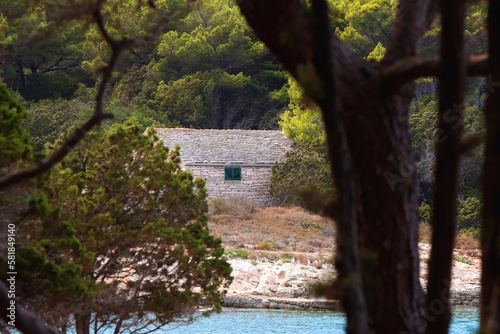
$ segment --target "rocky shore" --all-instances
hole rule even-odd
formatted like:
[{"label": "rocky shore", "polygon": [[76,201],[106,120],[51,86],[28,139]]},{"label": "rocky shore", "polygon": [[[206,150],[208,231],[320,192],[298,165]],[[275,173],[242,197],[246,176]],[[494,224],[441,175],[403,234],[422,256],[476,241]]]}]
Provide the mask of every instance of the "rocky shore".
[{"label": "rocky shore", "polygon": [[[282,257],[276,256],[274,261],[267,258],[254,260],[232,259],[233,272],[234,280],[228,291],[223,303],[223,307],[289,309],[306,309],[310,310],[329,309],[339,310],[340,306],[339,301],[313,297],[313,285],[330,282],[335,278],[336,274],[328,253],[292,253]],[[455,305],[478,305],[480,292],[480,254],[476,252],[455,250],[451,287],[451,302]],[[420,277],[421,283],[424,288],[427,277],[427,264],[430,248],[428,244],[421,243],[419,246],[421,262]]]}]

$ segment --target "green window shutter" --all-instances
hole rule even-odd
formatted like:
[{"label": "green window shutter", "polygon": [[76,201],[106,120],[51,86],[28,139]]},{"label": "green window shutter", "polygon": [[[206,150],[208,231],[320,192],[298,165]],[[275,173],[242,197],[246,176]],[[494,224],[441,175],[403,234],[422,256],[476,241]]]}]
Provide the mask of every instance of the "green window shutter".
[{"label": "green window shutter", "polygon": [[225,180],[241,180],[241,167],[225,167]]}]

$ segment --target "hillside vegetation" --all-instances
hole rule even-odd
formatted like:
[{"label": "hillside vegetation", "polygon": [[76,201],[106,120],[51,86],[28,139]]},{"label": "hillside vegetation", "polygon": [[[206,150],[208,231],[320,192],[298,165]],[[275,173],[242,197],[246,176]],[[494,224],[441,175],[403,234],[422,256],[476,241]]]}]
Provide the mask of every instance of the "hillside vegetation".
[{"label": "hillside vegetation", "polygon": [[[148,127],[185,127],[223,129],[283,129],[288,137],[296,143],[284,166],[274,168],[271,193],[287,205],[300,205],[313,210],[319,209],[296,194],[329,196],[334,192],[331,186],[322,121],[319,111],[311,102],[302,96],[302,91],[250,28],[234,0],[204,0],[193,3],[185,0],[155,0],[157,14],[139,8],[135,0],[117,1],[108,0],[103,9],[104,18],[116,38],[126,37],[130,38],[145,35],[162,15],[171,19],[154,44],[144,48],[135,48],[125,53],[115,69],[105,96],[105,109],[114,115],[114,122],[121,123],[133,117],[143,131]],[[39,150],[57,139],[73,126],[79,124],[89,116],[93,108],[100,70],[108,60],[110,49],[95,26],[88,26],[87,18],[61,22],[57,17],[69,9],[57,1],[49,6],[41,6],[37,2],[8,0],[0,3],[0,77],[14,91],[18,92],[21,104],[25,105],[30,115],[25,124]],[[373,61],[379,61],[385,53],[396,11],[397,1],[363,0],[356,1],[328,0],[336,35],[352,48],[352,52]],[[432,198],[434,158],[434,143],[438,136],[436,86],[436,79],[422,79],[417,82],[417,90],[409,116],[415,160],[419,175],[421,219],[429,223]],[[483,157],[482,148],[478,147],[463,159],[460,177],[460,196],[459,229],[479,228],[479,167]],[[483,99],[490,89],[482,79],[470,79],[464,105],[466,138],[484,136]],[[466,23],[466,53],[471,54],[484,53],[486,48],[485,24],[486,3],[478,3],[467,7]],[[438,53],[440,42],[440,22],[436,21],[424,38],[422,54]],[[58,30],[57,37],[49,33]]]}]

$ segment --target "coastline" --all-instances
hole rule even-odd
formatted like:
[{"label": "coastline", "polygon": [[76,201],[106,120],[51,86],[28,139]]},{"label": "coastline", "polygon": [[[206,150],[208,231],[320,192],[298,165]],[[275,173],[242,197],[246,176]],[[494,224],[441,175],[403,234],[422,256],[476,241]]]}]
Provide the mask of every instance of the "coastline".
[{"label": "coastline", "polygon": [[[328,253],[311,253],[308,257],[301,253],[297,253],[286,264],[279,260],[259,262],[241,259],[234,259],[230,260],[233,270],[234,280],[223,300],[222,307],[232,308],[288,309],[293,310],[341,310],[340,301],[322,298],[312,298],[313,286],[319,284],[328,284],[337,276],[333,265],[325,262]],[[450,303],[454,305],[478,306],[480,302],[480,254],[476,252],[467,252],[456,249],[454,253]],[[427,275],[427,261],[431,246],[427,244],[419,243],[420,257],[420,283],[425,290]]]}]

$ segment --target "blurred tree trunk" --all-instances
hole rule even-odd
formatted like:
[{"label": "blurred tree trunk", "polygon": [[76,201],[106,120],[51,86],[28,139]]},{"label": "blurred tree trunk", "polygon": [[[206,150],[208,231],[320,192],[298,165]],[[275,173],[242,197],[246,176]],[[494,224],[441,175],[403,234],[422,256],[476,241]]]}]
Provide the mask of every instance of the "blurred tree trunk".
[{"label": "blurred tree trunk", "polygon": [[440,135],[436,143],[436,155],[432,226],[432,247],[430,256],[427,289],[426,309],[428,322],[426,330],[428,334],[441,333],[447,333],[451,320],[451,313],[449,301],[454,240],[457,221],[459,171],[462,141],[463,121],[463,107],[465,76],[464,28],[465,10],[465,0],[456,1],[441,1],[442,38],[441,53],[441,59],[446,59],[441,68],[439,87],[439,98],[438,127]]},{"label": "blurred tree trunk", "polygon": [[[313,28],[315,20],[302,1],[241,0],[239,6],[256,33],[315,101],[321,106],[326,125],[331,164],[339,164],[332,153],[340,149],[332,134],[335,130],[332,102],[324,103],[325,95],[338,94],[341,113],[340,121],[344,124],[347,141],[347,151],[341,159],[348,162],[348,173],[352,181],[355,194],[348,194],[339,190],[339,199],[333,210],[341,214],[337,217],[338,229],[348,231],[344,224],[355,224],[354,236],[341,235],[337,241],[339,250],[359,249],[359,254],[337,254],[336,262],[340,262],[340,268],[352,268],[347,273],[339,272],[339,284],[341,297],[346,297],[347,289],[355,288],[356,275],[361,273],[362,291],[350,293],[351,301],[343,300],[348,322],[347,328],[349,333],[365,333],[358,321],[367,319],[368,331],[378,333],[422,333],[423,295],[419,279],[416,167],[411,154],[410,136],[407,116],[413,90],[413,84],[394,84],[386,80],[383,74],[383,68],[418,52],[420,41],[428,23],[428,1],[405,2],[400,6],[391,41],[382,65],[366,62],[343,45],[338,40],[330,31],[334,72],[332,76],[338,75],[338,92],[330,91],[320,92],[325,87],[330,87],[326,81],[335,81],[335,77],[327,80],[317,60],[325,51],[317,31]],[[347,304],[355,305],[359,294],[366,309],[354,309]],[[347,221],[345,214],[355,211],[355,220]],[[357,260],[362,268],[357,271]],[[352,196],[346,202],[345,196]]]},{"label": "blurred tree trunk", "polygon": [[90,323],[91,317],[90,313],[85,313],[80,315],[76,318],[75,316],[75,321],[76,333],[79,334],[89,334],[90,332]]},{"label": "blurred tree trunk", "polygon": [[482,287],[481,322],[481,333],[489,334],[500,333],[500,173],[500,91],[498,87],[500,83],[500,2],[496,0],[490,0],[488,17],[490,66],[491,71],[487,79],[486,87],[489,92],[486,102],[486,126],[487,132],[485,154],[485,160],[483,170],[483,198],[482,221],[482,278],[481,283]]}]

